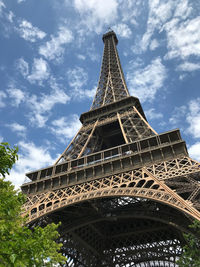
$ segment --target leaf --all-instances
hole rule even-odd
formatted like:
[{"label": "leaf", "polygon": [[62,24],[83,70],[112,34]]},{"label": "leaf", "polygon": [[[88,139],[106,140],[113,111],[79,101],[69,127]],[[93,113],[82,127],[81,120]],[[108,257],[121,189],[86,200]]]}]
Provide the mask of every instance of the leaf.
[{"label": "leaf", "polygon": [[[9,181],[6,181],[4,177],[0,178],[0,250],[0,266],[13,266],[19,267],[34,266],[45,266],[47,259],[48,259],[49,266],[60,266],[60,263],[64,264],[66,262],[66,258],[59,252],[62,244],[56,242],[59,236],[57,229],[60,226],[55,224],[50,224],[43,228],[38,226],[31,230],[26,225],[26,218],[21,217],[22,206],[26,198],[22,193],[15,189],[13,184]],[[0,143],[0,176],[3,175],[10,170],[17,159],[17,148],[10,148],[9,144],[5,143]],[[2,259],[1,255],[4,255]],[[3,260],[3,265],[1,264]]]},{"label": "leaf", "polygon": [[10,257],[11,264],[12,262],[14,264],[17,257],[17,255],[16,254],[11,254]]}]

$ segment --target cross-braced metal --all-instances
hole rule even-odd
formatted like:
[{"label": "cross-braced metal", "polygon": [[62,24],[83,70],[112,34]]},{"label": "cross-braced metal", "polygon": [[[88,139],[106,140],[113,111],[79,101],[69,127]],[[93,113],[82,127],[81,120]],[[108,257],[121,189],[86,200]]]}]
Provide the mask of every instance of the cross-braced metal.
[{"label": "cross-braced metal", "polygon": [[53,166],[26,174],[32,181],[22,185],[22,190],[27,196],[23,215],[28,215],[28,223],[33,226],[38,223],[45,224],[51,222],[62,222],[60,230],[61,235],[60,240],[63,244],[62,253],[67,256],[66,266],[88,267],[93,266],[121,267],[126,266],[177,266],[176,261],[181,254],[184,243],[182,232],[188,231],[188,226],[194,218],[200,221],[200,164],[188,156],[186,145],[182,139],[178,129],[159,134],[154,131],[147,121],[141,105],[138,99],[130,96],[125,81],[116,47],[118,41],[115,32],[111,31],[103,36],[104,46],[104,51],[100,77],[96,94],[90,111],[82,114],[80,118],[82,126],[71,142]]},{"label": "cross-braced metal", "polygon": [[102,106],[122,99],[126,97],[130,96],[128,91],[121,66],[120,61],[116,47],[116,45],[118,42],[117,38],[114,32],[109,32],[103,36],[104,46],[104,50],[102,63],[100,76],[98,85],[96,93],[91,109],[95,109]]}]

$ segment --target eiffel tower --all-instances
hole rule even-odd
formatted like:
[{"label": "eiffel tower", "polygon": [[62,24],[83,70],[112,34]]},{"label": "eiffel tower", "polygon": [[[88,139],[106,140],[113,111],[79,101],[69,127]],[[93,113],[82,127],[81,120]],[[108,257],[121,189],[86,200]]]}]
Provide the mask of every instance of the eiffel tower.
[{"label": "eiffel tower", "polygon": [[60,240],[63,244],[62,253],[67,256],[66,266],[87,267],[105,266],[109,267],[140,266],[177,266],[176,261],[181,254],[184,241],[182,231],[188,231],[188,226],[194,218],[200,221],[200,163],[190,158],[184,141],[181,137],[179,129],[158,134],[148,123],[139,99],[130,95],[125,80],[117,50],[118,38],[112,30],[103,35],[104,48],[103,57],[98,87],[90,110],[80,116],[82,126],[71,142],[53,166],[25,174],[31,181],[22,185],[21,189],[27,196],[27,201],[24,206],[25,212],[28,216],[28,221],[30,225],[61,221],[60,234]]}]

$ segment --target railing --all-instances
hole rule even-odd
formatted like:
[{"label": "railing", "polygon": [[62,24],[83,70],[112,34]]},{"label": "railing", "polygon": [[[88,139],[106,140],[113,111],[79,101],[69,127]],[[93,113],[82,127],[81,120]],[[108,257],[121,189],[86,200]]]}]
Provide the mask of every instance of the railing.
[{"label": "railing", "polygon": [[30,173],[27,174],[27,178],[33,181],[45,179],[52,176],[52,175],[56,175],[60,173],[71,171],[77,169],[84,168],[87,166],[96,164],[101,162],[103,163],[106,161],[114,159],[127,155],[147,152],[156,148],[164,146],[167,144],[169,145],[177,141],[181,141],[182,140],[178,129],[171,131],[163,134],[151,136],[147,138],[136,141],[132,143],[122,145],[105,150],[95,153],[84,156],[80,158],[69,161],[63,162],[57,165]]}]

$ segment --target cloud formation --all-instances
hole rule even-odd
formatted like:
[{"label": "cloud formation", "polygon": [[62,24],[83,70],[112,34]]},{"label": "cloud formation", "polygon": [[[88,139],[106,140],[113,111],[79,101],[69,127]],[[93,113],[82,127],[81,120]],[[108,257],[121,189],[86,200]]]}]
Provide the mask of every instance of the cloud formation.
[{"label": "cloud formation", "polygon": [[160,119],[163,118],[163,114],[162,113],[155,110],[155,108],[151,108],[145,111],[145,113],[146,117],[150,120]]},{"label": "cloud formation", "polygon": [[50,68],[46,60],[45,60],[41,57],[39,58],[33,58],[33,63],[31,69],[29,66],[28,62],[27,62],[22,58],[18,59],[16,62],[16,66],[17,70],[21,73],[23,77],[29,81],[29,82],[34,84],[36,83],[42,86],[44,81],[48,79],[50,76]]},{"label": "cloud formation", "polygon": [[96,32],[99,33],[101,32],[103,27],[105,28],[105,24],[106,25],[110,26],[115,20],[117,16],[118,1],[114,0],[101,1],[95,0],[89,0],[91,1],[85,0],[74,0],[74,8],[79,12],[81,19],[81,24],[82,24],[88,29]]},{"label": "cloud formation", "polygon": [[[185,134],[190,135],[195,139],[200,138],[200,98],[196,98],[189,101],[188,104],[178,107],[176,107],[173,113],[173,114],[169,120],[170,123],[175,126],[181,125],[185,133]],[[185,120],[187,124],[184,126],[182,122]]]},{"label": "cloud formation", "polygon": [[74,89],[71,92],[71,94],[73,98],[77,98],[78,96],[78,99],[90,98],[94,97],[96,91],[96,87],[92,88],[91,90],[82,88],[85,86],[86,86],[88,79],[88,75],[86,71],[82,68],[80,67],[76,67],[72,69],[69,69],[67,72],[68,81],[69,85]]},{"label": "cloud formation", "polygon": [[52,126],[50,127],[51,131],[60,141],[60,142],[65,143],[70,139],[74,137],[74,136],[81,126],[81,123],[77,114],[73,114],[73,115],[66,117],[62,117],[56,120],[52,121]]},{"label": "cloud formation", "polygon": [[4,100],[7,96],[5,92],[1,91],[0,92],[0,108],[5,107],[5,103]]},{"label": "cloud formation", "polygon": [[21,74],[25,77],[29,74],[29,66],[28,62],[26,62],[23,58],[19,58],[16,62],[16,67]]},{"label": "cloud formation", "polygon": [[193,144],[194,145],[189,146],[188,152],[189,152],[190,157],[196,160],[200,161],[200,142],[197,142]]},{"label": "cloud formation", "polygon": [[[192,12],[194,11],[191,4],[188,0],[179,0],[175,1],[171,0],[165,1],[149,0],[149,12],[146,31],[143,35],[141,39],[139,47],[142,51],[146,51],[147,49],[154,50],[158,45],[152,38],[156,32],[157,34],[164,33],[166,34],[167,48],[168,50],[164,58],[168,60],[176,58],[182,59],[184,60],[191,56],[200,56],[200,16],[191,17]],[[142,53],[137,48],[134,52]]]},{"label": "cloud formation", "polygon": [[6,177],[13,182],[17,189],[24,182],[25,178],[25,173],[44,167],[48,166],[53,164],[53,163],[56,159],[52,158],[48,149],[45,145],[45,147],[41,146],[37,147],[33,142],[29,142],[21,141],[18,143],[19,149],[19,158],[14,167],[11,171],[10,176]]},{"label": "cloud formation", "polygon": [[113,25],[113,30],[115,31],[118,36],[125,38],[131,38],[132,32],[130,28],[129,28],[127,24],[123,23],[120,23],[118,24],[114,26]]},{"label": "cloud formation", "polygon": [[188,110],[186,114],[186,120],[189,125],[187,132],[193,136],[195,138],[200,138],[200,98],[196,98],[198,99],[191,100],[188,105]]},{"label": "cloud formation", "polygon": [[152,49],[152,51],[155,50],[158,46],[159,48],[159,42],[155,39],[154,38],[151,42],[149,47],[151,51]]},{"label": "cloud formation", "polygon": [[200,64],[198,63],[194,63],[186,61],[185,62],[179,65],[178,64],[177,70],[179,71],[192,72],[200,69]]},{"label": "cloud formation", "polygon": [[16,122],[12,123],[5,125],[10,128],[11,131],[15,132],[18,136],[25,137],[26,135],[27,128],[23,125],[20,124]]},{"label": "cloud formation", "polygon": [[52,85],[52,89],[49,94],[43,94],[39,97],[34,94],[29,97],[27,101],[27,103],[31,111],[28,116],[30,120],[31,123],[35,126],[40,128],[45,126],[45,124],[48,119],[50,115],[50,112],[55,105],[60,104],[66,104],[70,99],[70,97],[61,89],[58,86]]},{"label": "cloud formation", "polygon": [[39,47],[39,54],[43,55],[46,59],[51,60],[56,60],[57,62],[61,60],[66,48],[65,45],[73,40],[73,36],[71,31],[67,28],[63,26],[62,25],[59,29],[58,33],[55,35],[51,35],[51,39],[44,44]]},{"label": "cloud formation", "polygon": [[19,31],[20,36],[26,40],[32,42],[36,42],[39,38],[40,40],[43,39],[46,35],[46,33],[42,31],[38,28],[33,26],[31,23],[24,19],[20,21],[19,26],[17,29],[18,33]]},{"label": "cloud formation", "polygon": [[199,57],[200,55],[200,37],[199,39],[200,33],[200,16],[193,19],[184,21],[180,24],[178,20],[174,19],[165,25],[165,29],[167,33],[168,45],[168,50],[169,50],[166,56],[166,59],[170,59],[180,57],[181,59],[185,59],[189,57],[190,56],[194,55]]},{"label": "cloud formation", "polygon": [[1,0],[0,1],[0,16],[2,13],[4,8],[6,8],[6,7],[3,1]]},{"label": "cloud formation", "polygon": [[167,75],[167,71],[164,65],[163,65],[160,57],[157,57],[148,65],[146,67],[137,69],[133,68],[130,68],[127,74],[127,79],[128,87],[130,91],[131,95],[137,96],[143,102],[148,101],[152,101],[155,97],[159,89],[163,87],[165,79],[166,79]]},{"label": "cloud formation", "polygon": [[32,83],[34,83],[38,82],[39,85],[42,85],[44,80],[47,80],[49,78],[50,74],[50,70],[48,64],[44,59],[40,58],[34,58],[34,59],[31,72],[27,77],[28,81]]},{"label": "cloud formation", "polygon": [[24,102],[26,97],[26,93],[20,89],[17,88],[13,85],[15,84],[11,84],[7,90],[7,92],[9,96],[11,99],[11,105],[17,107],[23,102]]},{"label": "cloud formation", "polygon": [[79,89],[83,86],[86,85],[86,84],[88,80],[88,75],[84,69],[80,67],[76,67],[72,69],[68,69],[67,74],[69,85],[75,89]]}]

